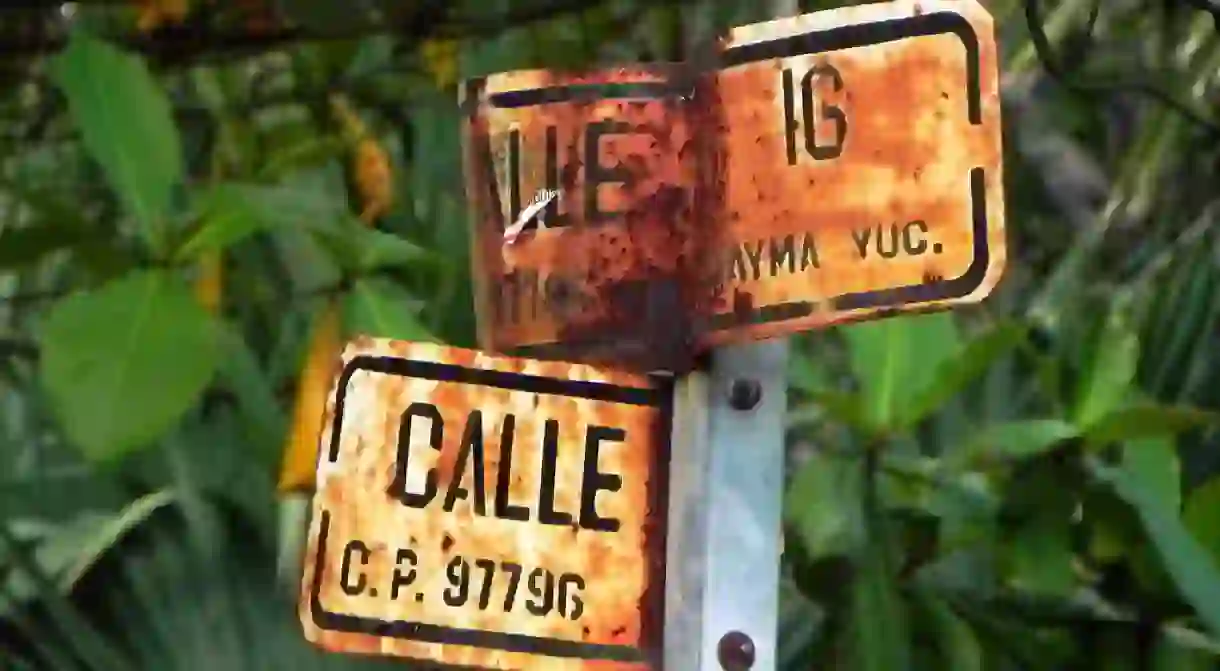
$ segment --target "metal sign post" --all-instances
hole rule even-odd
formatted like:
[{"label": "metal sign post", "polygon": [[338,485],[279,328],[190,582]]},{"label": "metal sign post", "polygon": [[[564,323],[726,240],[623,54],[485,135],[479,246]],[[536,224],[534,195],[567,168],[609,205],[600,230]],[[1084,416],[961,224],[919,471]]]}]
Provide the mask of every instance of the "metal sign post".
[{"label": "metal sign post", "polygon": [[780,530],[783,483],[783,415],[786,403],[787,340],[721,347],[713,355],[710,370],[688,374],[676,385],[671,464],[664,659],[666,669],[701,671],[775,669],[781,539]]},{"label": "metal sign post", "polygon": [[712,42],[713,58],[669,65],[635,65],[582,72],[521,71],[467,81],[462,99],[465,182],[472,209],[472,270],[482,352],[363,338],[349,345],[328,411],[301,606],[307,636],[326,648],[502,669],[657,671],[773,671],[776,663],[788,334],[844,323],[981,301],[997,283],[1005,262],[997,56],[992,19],[977,0],[893,0],[743,26]]}]

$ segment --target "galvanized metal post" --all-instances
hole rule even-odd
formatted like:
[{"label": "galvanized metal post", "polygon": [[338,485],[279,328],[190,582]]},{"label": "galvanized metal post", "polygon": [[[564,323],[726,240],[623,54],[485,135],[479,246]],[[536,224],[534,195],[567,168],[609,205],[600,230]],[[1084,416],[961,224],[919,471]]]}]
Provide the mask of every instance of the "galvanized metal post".
[{"label": "galvanized metal post", "polygon": [[784,454],[783,449],[783,415],[786,404],[787,340],[778,340],[721,348],[714,353],[710,371],[690,374],[677,382],[672,450],[668,528],[664,668],[676,671],[775,670],[776,656]]}]

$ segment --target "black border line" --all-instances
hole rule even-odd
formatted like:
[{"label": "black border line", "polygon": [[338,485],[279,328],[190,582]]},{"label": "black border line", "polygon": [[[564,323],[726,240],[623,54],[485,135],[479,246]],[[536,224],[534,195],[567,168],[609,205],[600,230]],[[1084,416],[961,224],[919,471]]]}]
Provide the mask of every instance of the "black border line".
[{"label": "black border line", "polygon": [[[967,118],[971,125],[982,125],[981,64],[979,39],[972,24],[962,15],[950,11],[909,16],[813,31],[772,40],[730,47],[717,56],[716,64],[721,70],[761,61],[876,45],[906,39],[951,34],[959,38],[966,52],[966,80]],[[974,259],[964,273],[959,277],[878,290],[845,294],[825,299],[834,310],[892,309],[907,305],[956,299],[970,294],[983,284],[990,261],[984,167],[970,169],[968,180],[971,209]],[[634,91],[619,83],[617,93],[611,84],[560,86],[495,94],[488,99],[497,107],[521,107],[533,104],[568,102],[586,97],[660,97],[683,95],[685,82],[670,82],[665,84],[646,84]],[[796,319],[815,314],[820,301],[793,301],[768,305],[750,310],[711,315],[704,324],[711,332]],[[484,164],[485,178],[494,190],[494,168],[489,160]],[[467,82],[470,91],[477,91],[485,79]],[[481,151],[483,156],[490,156],[490,143],[488,139]]]},{"label": "black border line", "polygon": [[[648,662],[648,652],[640,647],[589,643],[547,637],[459,628],[401,620],[389,621],[326,611],[320,600],[330,522],[330,511],[322,510],[310,597],[310,614],[314,624],[322,630],[364,634],[434,643],[460,645],[555,657],[627,662]],[[354,357],[345,367],[338,381],[333,424],[327,461],[337,462],[348,382],[357,371],[367,371],[441,382],[450,382],[640,406],[658,407],[666,414],[671,403],[672,386],[659,377],[655,388],[628,387],[598,382],[565,380],[433,362],[367,355]]]}]

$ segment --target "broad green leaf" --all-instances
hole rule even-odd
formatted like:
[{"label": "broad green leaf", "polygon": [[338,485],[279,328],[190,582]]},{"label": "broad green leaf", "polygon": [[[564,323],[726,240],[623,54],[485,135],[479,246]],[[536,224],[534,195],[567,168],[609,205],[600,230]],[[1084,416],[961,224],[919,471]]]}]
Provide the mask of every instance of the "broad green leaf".
[{"label": "broad green leaf", "polygon": [[216,366],[217,353],[214,324],[180,278],[160,271],[137,271],[88,292],[75,293],[57,302],[45,319],[40,332],[40,376],[68,438],[91,460],[109,460],[151,443],[178,421],[208,384]]},{"label": "broad green leaf", "polygon": [[1187,498],[1183,514],[1183,520],[1187,528],[1200,544],[1210,552],[1214,562],[1220,566],[1220,475],[1208,480],[1191,491]]},{"label": "broad green leaf", "polygon": [[1135,478],[1142,482],[1147,491],[1167,508],[1176,511],[1181,508],[1181,468],[1176,445],[1173,440],[1161,437],[1131,439],[1122,446],[1122,468]]},{"label": "broad green leaf", "polygon": [[171,208],[173,190],[182,183],[184,166],[181,146],[168,99],[140,57],[78,32],[73,34],[65,50],[56,57],[51,66],[53,79],[67,98],[71,114],[85,146],[100,165],[109,183],[126,207],[141,225],[145,241],[155,250],[162,250],[166,241],[166,218]]},{"label": "broad green leaf", "polygon": [[204,252],[222,250],[268,227],[285,223],[281,214],[268,212],[258,206],[270,190],[252,186],[233,184],[222,184],[212,187],[200,200],[199,206],[201,223],[177,249],[174,257],[180,260],[196,257]]},{"label": "broad green leaf", "polygon": [[784,502],[786,526],[799,540],[805,555],[811,561],[834,555],[850,555],[865,541],[865,528],[860,506],[862,487],[859,464],[853,459],[829,457],[821,453],[815,453],[795,474],[785,496]]},{"label": "broad green leaf", "polygon": [[1054,448],[1064,441],[1077,437],[1080,432],[1069,423],[1055,419],[1032,419],[1000,423],[989,426],[969,442],[965,450],[958,453],[969,465],[982,466],[1034,457]]},{"label": "broad green leaf", "polygon": [[1092,342],[1091,352],[1081,372],[1071,418],[1078,427],[1089,427],[1114,411],[1128,398],[1137,371],[1139,352],[1138,337],[1122,312],[1115,308],[1107,318]]},{"label": "broad green leaf", "polygon": [[345,300],[345,326],[348,333],[413,341],[435,341],[435,337],[431,335],[418,319],[419,303],[399,287],[383,279],[371,279],[358,280]]},{"label": "broad green leaf", "polygon": [[936,375],[936,369],[956,350],[958,339],[956,325],[949,313],[932,313],[870,322],[844,327],[843,332],[849,346],[852,368],[859,384],[865,415],[872,429],[883,432],[901,428],[903,414],[911,403],[930,386]]},{"label": "broad green leaf", "polygon": [[1212,412],[1186,407],[1165,406],[1152,404],[1138,404],[1113,410],[1097,418],[1085,428],[1084,437],[1091,443],[1101,445],[1113,442],[1170,436],[1195,428],[1220,421],[1220,415]]},{"label": "broad green leaf", "polygon": [[[789,419],[792,426],[799,426],[809,423],[810,416],[819,421],[824,415],[861,431],[871,431],[873,427],[869,423],[860,395],[844,392],[822,390],[806,392],[811,401],[803,407],[799,406],[791,410]],[[807,412],[811,406],[818,412]]]},{"label": "broad green leaf", "polygon": [[985,669],[983,647],[968,622],[958,616],[946,602],[931,596],[925,596],[924,600],[934,622],[939,640],[943,664],[940,668],[944,671],[981,671]]},{"label": "broad green leaf", "polygon": [[1040,595],[1067,596],[1076,584],[1072,564],[1072,545],[1070,519],[1065,512],[1056,508],[1055,515],[1040,515],[1017,530],[1008,549],[1008,558],[1011,563],[1009,581],[1012,586],[1020,590]]},{"label": "broad green leaf", "polygon": [[907,427],[916,424],[935,411],[984,373],[996,361],[1013,350],[1021,343],[1024,336],[1024,328],[1016,324],[1000,324],[973,338],[964,346],[939,364],[929,385],[918,392],[908,404],[900,410],[901,424]]},{"label": "broad green leaf", "polygon": [[342,267],[356,273],[365,273],[382,268],[403,266],[415,261],[428,259],[428,253],[418,246],[398,236],[368,227],[355,220],[350,220],[341,226],[333,229],[317,229],[312,231],[317,241],[331,253],[333,259]]},{"label": "broad green leaf", "polygon": [[1189,533],[1175,510],[1165,505],[1152,490],[1125,469],[1108,466],[1093,457],[1085,461],[1094,476],[1114,488],[1115,492],[1132,506],[1141,519],[1145,532],[1155,548],[1180,595],[1190,604],[1213,635],[1220,634],[1220,572],[1206,549]]}]

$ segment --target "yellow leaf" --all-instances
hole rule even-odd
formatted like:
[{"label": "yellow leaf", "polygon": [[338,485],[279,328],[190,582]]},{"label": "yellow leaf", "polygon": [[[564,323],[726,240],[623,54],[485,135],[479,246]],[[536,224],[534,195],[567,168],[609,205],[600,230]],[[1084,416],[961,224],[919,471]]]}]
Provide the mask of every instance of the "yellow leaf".
[{"label": "yellow leaf", "polygon": [[423,60],[425,69],[431,74],[438,87],[444,89],[456,83],[458,67],[458,55],[459,45],[456,40],[448,39],[425,40],[421,46],[421,56]]},{"label": "yellow leaf", "polygon": [[343,134],[347,141],[355,143],[367,135],[367,129],[363,121],[344,95],[338,94],[332,94],[329,98],[331,111]]},{"label": "yellow leaf", "polygon": [[280,492],[301,491],[312,491],[315,485],[316,464],[320,437],[322,432],[326,402],[340,361],[341,333],[340,312],[335,298],[330,298],[315,318],[309,341],[309,347],[298,384],[292,421],[282,462],[278,488]]},{"label": "yellow leaf", "polygon": [[189,0],[136,0],[138,14],[137,23],[138,30],[142,32],[148,32],[168,24],[179,24],[184,20],[189,11]]},{"label": "yellow leaf", "polygon": [[392,170],[389,158],[383,147],[375,139],[367,138],[357,144],[353,160],[353,171],[356,187],[360,200],[361,219],[368,223],[375,221],[389,209],[393,201],[393,187]]},{"label": "yellow leaf", "polygon": [[223,260],[220,251],[206,253],[200,258],[198,272],[194,287],[196,298],[207,311],[214,315],[218,313],[221,304],[223,289]]}]

